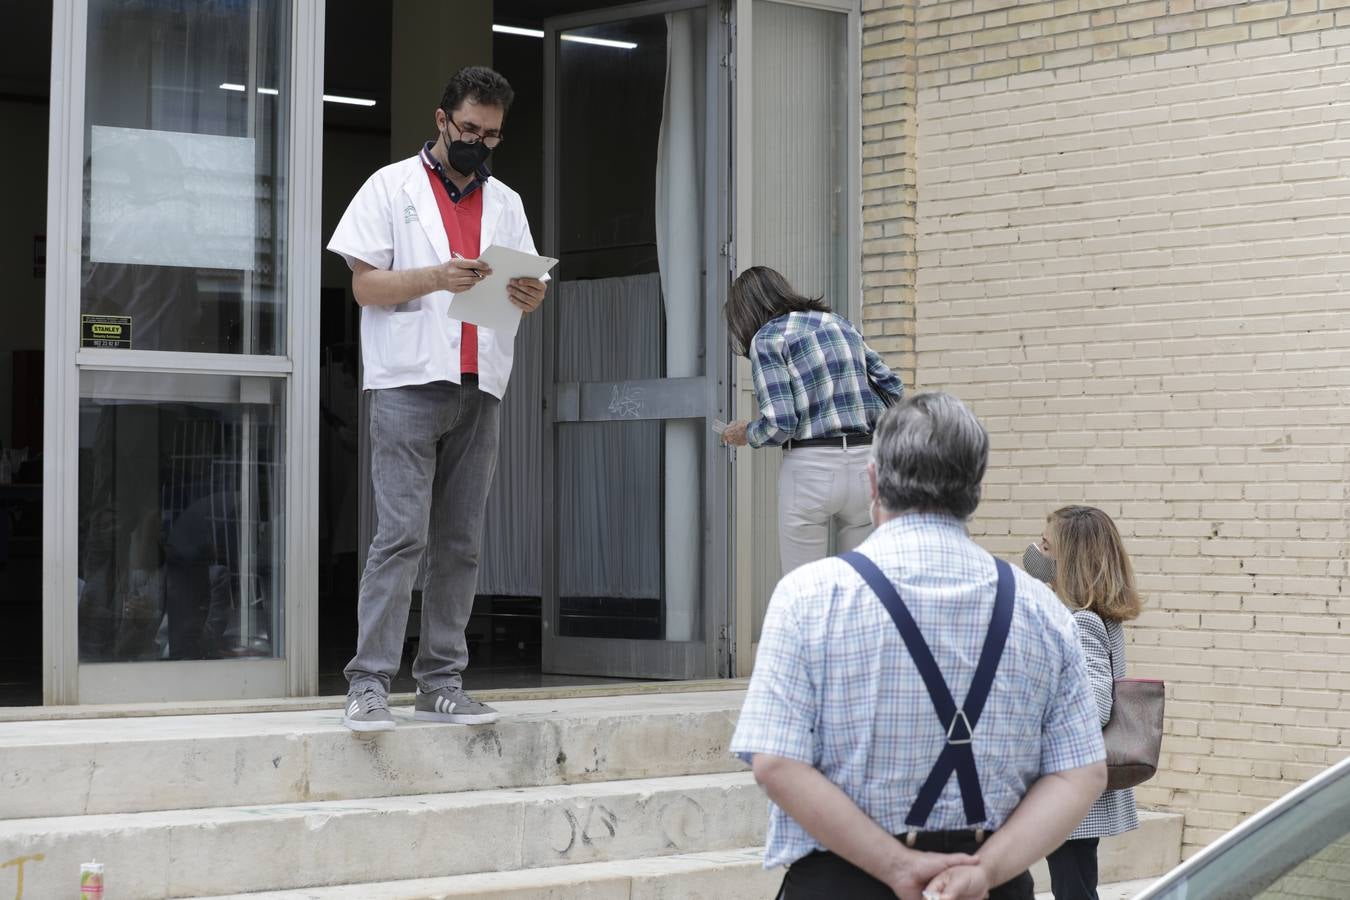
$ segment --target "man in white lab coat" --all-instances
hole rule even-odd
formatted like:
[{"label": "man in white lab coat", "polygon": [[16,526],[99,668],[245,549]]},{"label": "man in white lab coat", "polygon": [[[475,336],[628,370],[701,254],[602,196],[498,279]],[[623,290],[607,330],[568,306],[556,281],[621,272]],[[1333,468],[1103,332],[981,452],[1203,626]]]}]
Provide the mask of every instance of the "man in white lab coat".
[{"label": "man in white lab coat", "polygon": [[[453,294],[470,291],[491,269],[477,257],[494,244],[532,253],[536,252],[519,195],[492,176],[485,163],[498,142],[513,93],[505,78],[491,69],[470,66],[453,75],[433,116],[438,135],[415,156],[380,169],[359,189],[327,246],[347,261],[360,314],[365,389],[369,391],[371,458],[377,525],[360,585],[358,650],[344,671],[350,683],[343,723],[356,732],[383,731],[396,726],[386,702],[392,677],[398,672],[414,580],[424,553],[427,559],[419,650],[411,671],[417,683],[414,718],[460,724],[495,722],[498,712],[463,693],[461,675],[468,659],[465,630],[475,595],[483,515],[497,457],[499,405],[510,375],[514,337],[453,319],[447,314]],[[543,281],[519,278],[510,283],[509,298],[526,314],[538,309],[545,296]]]}]

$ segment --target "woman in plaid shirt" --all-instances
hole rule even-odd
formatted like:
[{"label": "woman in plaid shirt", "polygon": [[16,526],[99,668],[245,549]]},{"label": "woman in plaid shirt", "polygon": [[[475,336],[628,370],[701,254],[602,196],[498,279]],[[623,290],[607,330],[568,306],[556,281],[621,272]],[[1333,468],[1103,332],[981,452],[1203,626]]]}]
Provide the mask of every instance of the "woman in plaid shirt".
[{"label": "woman in plaid shirt", "polygon": [[[1130,562],[1117,528],[1107,514],[1092,506],[1066,506],[1050,514],[1040,542],[1028,546],[1023,559],[1025,571],[1050,585],[1072,611],[1103,728],[1111,716],[1114,679],[1126,677],[1124,622],[1138,617],[1141,607]],[[1097,852],[1100,838],[1120,834],[1139,827],[1132,789],[1105,791],[1069,839],[1047,857],[1055,900],[1097,900],[1098,867]]]},{"label": "woman in plaid shirt", "polygon": [[750,359],[758,414],[755,420],[732,422],[723,433],[723,442],[735,446],[782,446],[785,451],[779,477],[779,536],[783,574],[827,555],[830,524],[838,523],[838,552],[854,550],[871,532],[870,489],[867,471],[873,426],[886,407],[903,397],[903,384],[846,318],[830,312],[824,300],[798,294],[778,271],[757,265],[743,272],[733,284],[725,311],[733,350]]}]

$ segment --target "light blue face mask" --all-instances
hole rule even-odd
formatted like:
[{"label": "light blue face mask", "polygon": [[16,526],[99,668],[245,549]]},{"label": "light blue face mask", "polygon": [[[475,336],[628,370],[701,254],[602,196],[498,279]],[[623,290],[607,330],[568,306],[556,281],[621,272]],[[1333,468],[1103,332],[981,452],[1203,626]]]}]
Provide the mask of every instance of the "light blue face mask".
[{"label": "light blue face mask", "polygon": [[1023,569],[1033,577],[1047,584],[1053,583],[1056,573],[1056,561],[1042,551],[1038,543],[1032,543],[1026,548],[1023,558]]}]

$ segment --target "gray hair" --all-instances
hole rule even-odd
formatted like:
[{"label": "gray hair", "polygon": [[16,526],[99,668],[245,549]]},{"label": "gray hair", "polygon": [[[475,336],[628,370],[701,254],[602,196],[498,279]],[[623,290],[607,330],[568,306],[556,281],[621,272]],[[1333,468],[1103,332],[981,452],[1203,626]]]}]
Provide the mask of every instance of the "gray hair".
[{"label": "gray hair", "polygon": [[944,392],[924,392],[910,397],[888,409],[878,423],[873,437],[872,457],[876,466],[879,500],[887,512],[939,512],[967,520],[977,507],[981,496],[981,483],[988,461],[989,441],[987,432],[972,412],[957,398]]}]

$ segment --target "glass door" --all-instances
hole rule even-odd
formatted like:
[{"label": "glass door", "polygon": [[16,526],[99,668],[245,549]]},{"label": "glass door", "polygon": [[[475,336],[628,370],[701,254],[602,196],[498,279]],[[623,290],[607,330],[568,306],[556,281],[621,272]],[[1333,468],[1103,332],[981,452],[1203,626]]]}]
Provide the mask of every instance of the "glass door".
[{"label": "glass door", "polygon": [[[736,0],[734,16],[734,237],[736,273],[755,265],[773,266],[804,294],[823,297],[834,310],[864,329],[862,315],[861,32],[858,0]],[[777,534],[779,449],[741,450],[736,457],[735,606],[737,675],[749,675],[769,599],[782,574]],[[752,418],[756,409],[748,360],[738,358],[735,382],[736,418]],[[877,141],[895,141],[889,125],[873,129]],[[877,295],[895,289],[880,283],[867,284]],[[884,190],[870,202],[885,206]]]},{"label": "glass door", "polygon": [[691,679],[729,672],[727,562],[729,456],[710,427],[727,410],[727,348],[720,310],[729,277],[726,188],[727,33],[720,2],[688,1],[638,4],[546,22],[546,254],[561,259],[550,294],[544,340],[545,425],[544,434],[543,663],[545,672],[635,678]]},{"label": "glass door", "polygon": [[291,46],[297,15],[289,0],[248,0],[227,4],[162,3],[157,0],[83,0],[62,5],[55,42],[69,85],[52,120],[66,144],[53,155],[53,230],[64,234],[50,260],[59,275],[49,287],[48,383],[60,385],[48,423],[49,466],[65,472],[47,534],[44,604],[60,628],[48,633],[46,702],[94,702],[282,696],[302,687],[305,679],[287,669],[287,637],[302,569],[314,567],[302,535],[312,434],[308,368],[294,365],[311,343],[305,307],[306,242],[290,239],[307,205],[308,172],[298,178],[293,127],[317,106]]}]

